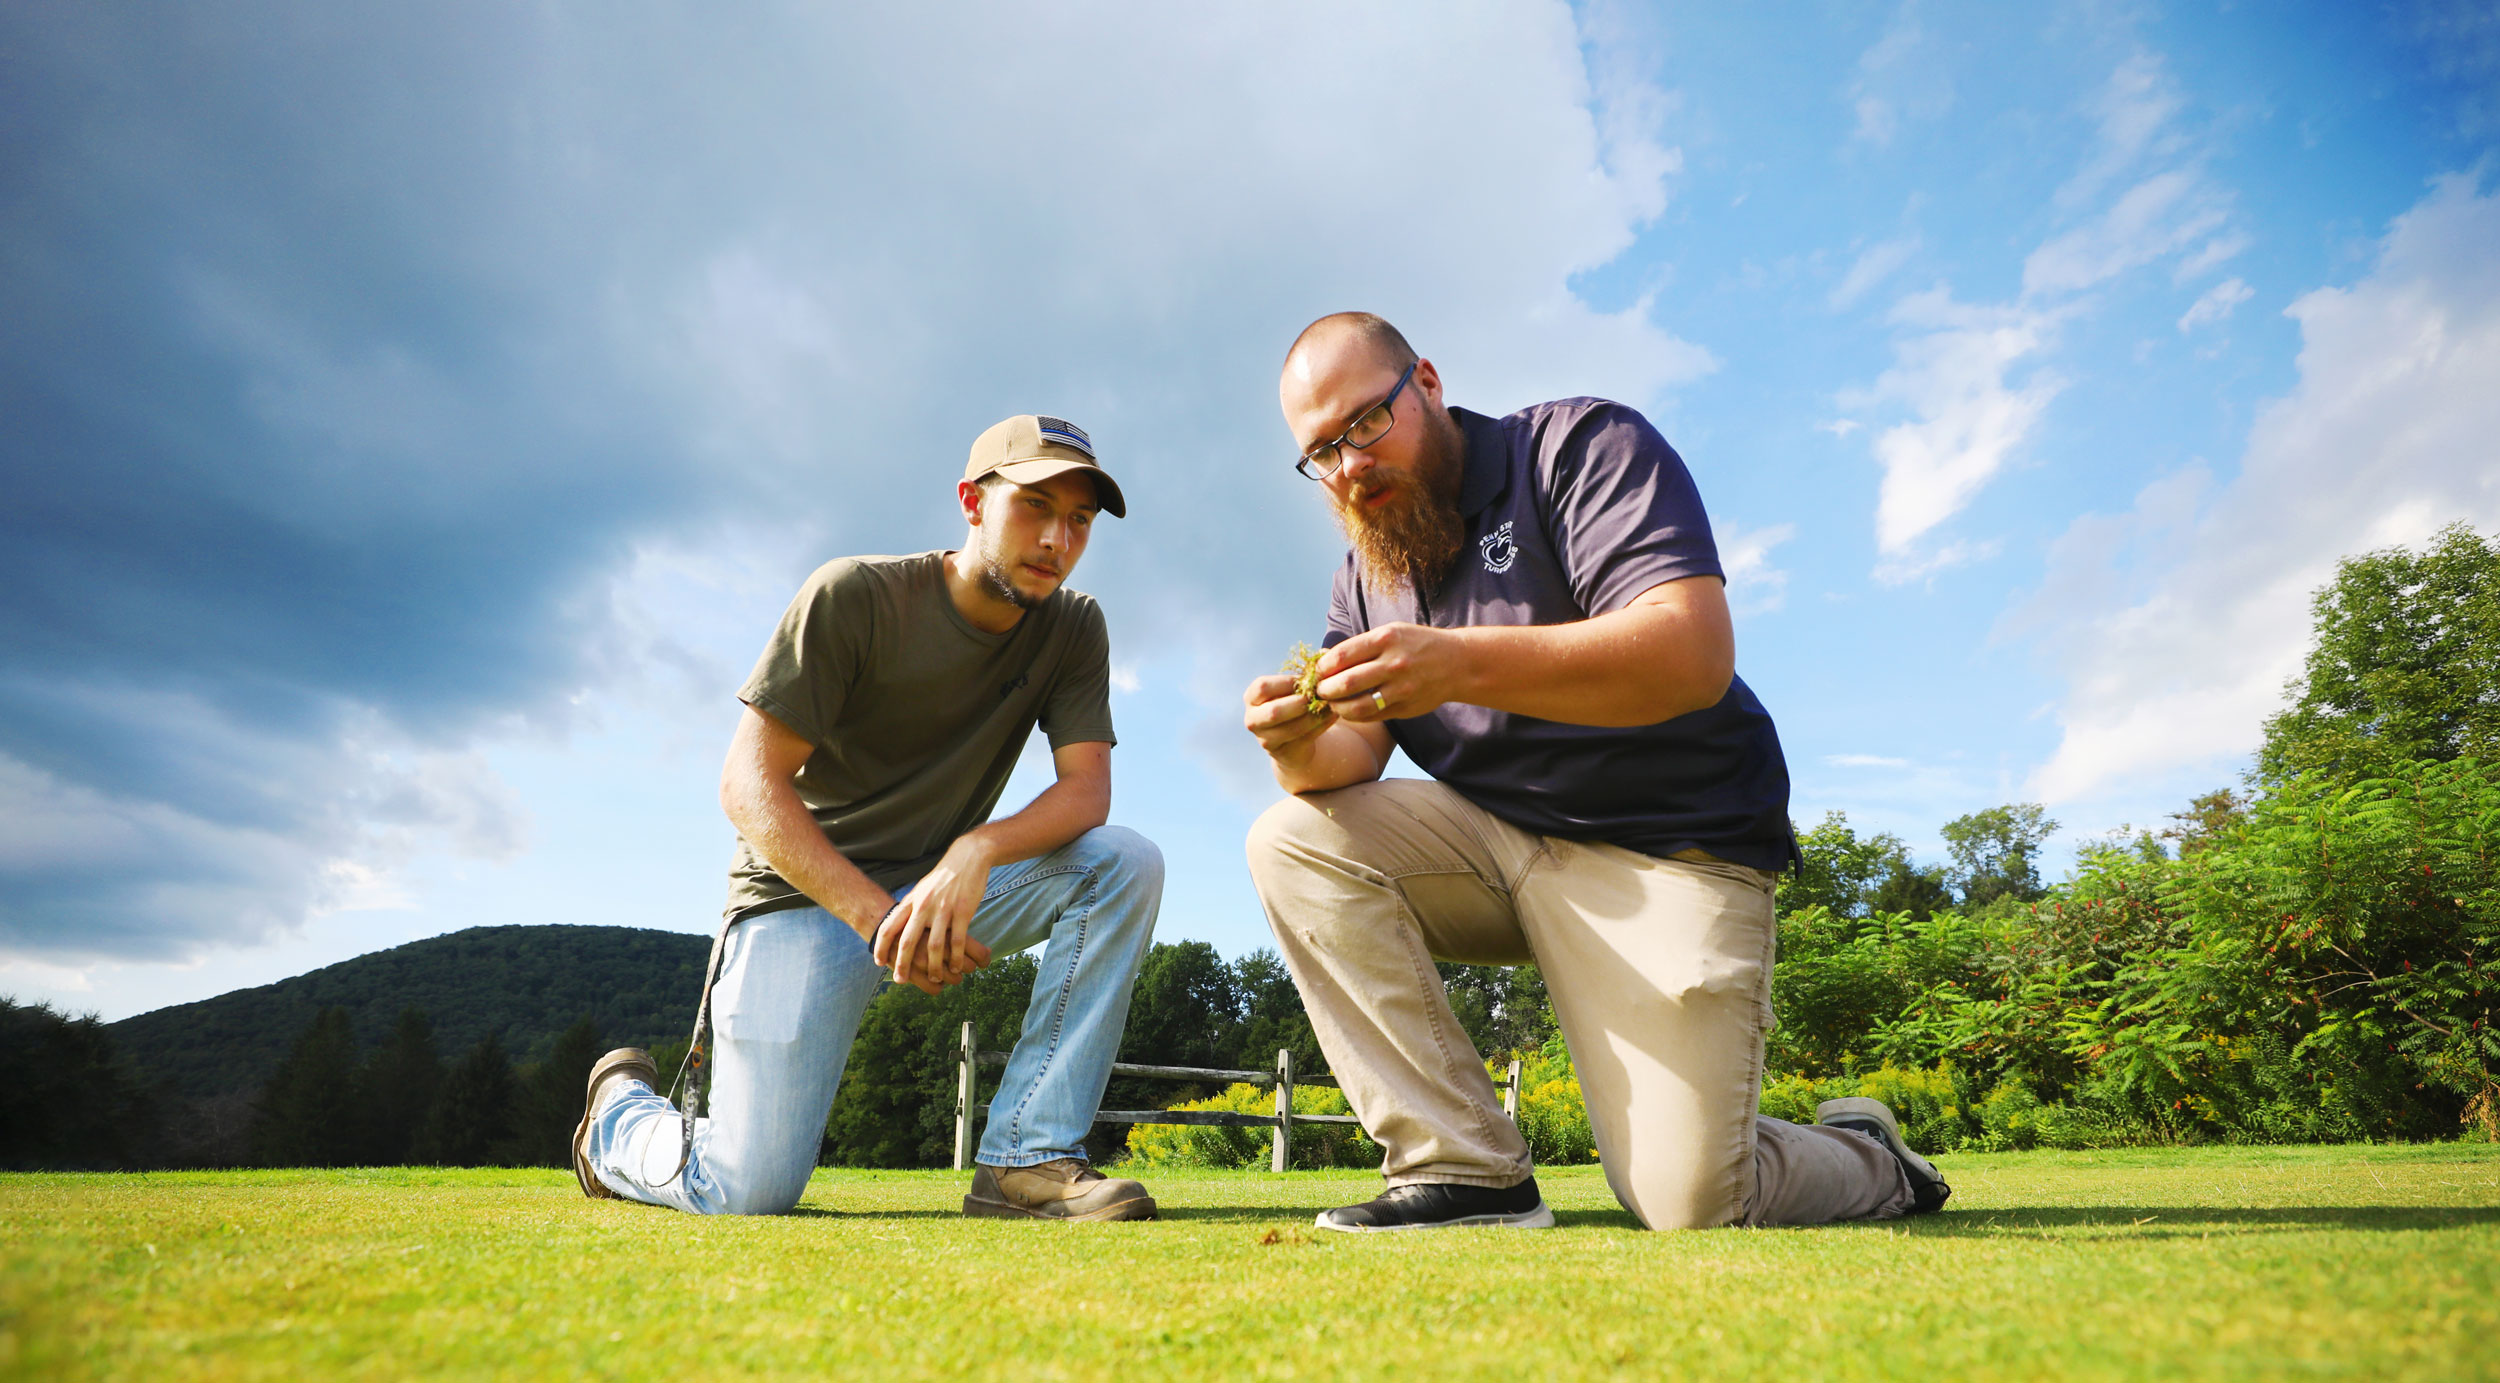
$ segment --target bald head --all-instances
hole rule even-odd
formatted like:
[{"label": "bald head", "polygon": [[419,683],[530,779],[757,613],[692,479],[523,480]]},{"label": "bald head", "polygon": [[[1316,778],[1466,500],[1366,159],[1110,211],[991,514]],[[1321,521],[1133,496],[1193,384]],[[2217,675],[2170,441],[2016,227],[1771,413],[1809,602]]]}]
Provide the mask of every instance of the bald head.
[{"label": "bald head", "polygon": [[1396,373],[1419,358],[1400,331],[1383,318],[1367,312],[1338,312],[1315,320],[1298,335],[1285,358],[1283,372],[1288,381],[1298,376],[1305,382],[1352,368],[1383,368]]}]

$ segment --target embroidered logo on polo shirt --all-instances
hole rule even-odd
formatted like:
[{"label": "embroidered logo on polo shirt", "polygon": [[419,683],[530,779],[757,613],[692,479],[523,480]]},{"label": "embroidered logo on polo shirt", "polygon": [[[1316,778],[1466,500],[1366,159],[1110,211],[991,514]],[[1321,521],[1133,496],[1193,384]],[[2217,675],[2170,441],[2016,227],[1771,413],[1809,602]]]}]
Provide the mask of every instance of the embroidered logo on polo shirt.
[{"label": "embroidered logo on polo shirt", "polygon": [[1497,574],[1507,572],[1515,561],[1518,551],[1513,539],[1513,521],[1505,521],[1478,541],[1486,572]]}]

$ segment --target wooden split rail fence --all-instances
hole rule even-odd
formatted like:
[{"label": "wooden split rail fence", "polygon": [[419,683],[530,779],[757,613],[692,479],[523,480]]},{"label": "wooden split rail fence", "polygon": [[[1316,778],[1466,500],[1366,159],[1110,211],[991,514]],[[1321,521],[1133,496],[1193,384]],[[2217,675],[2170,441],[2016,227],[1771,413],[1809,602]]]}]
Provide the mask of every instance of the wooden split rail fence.
[{"label": "wooden split rail fence", "polygon": [[[1289,1168],[1293,1123],[1359,1124],[1355,1115],[1298,1113],[1292,1109],[1292,1093],[1296,1086],[1336,1086],[1331,1076],[1296,1075],[1290,1050],[1279,1049],[1273,1071],[1236,1070],[1114,1063],[1112,1075],[1200,1082],[1245,1083],[1272,1087],[1276,1091],[1273,1115],[1221,1110],[1097,1111],[1096,1122],[1136,1124],[1265,1127],[1271,1130],[1271,1170],[1283,1171]],[[1005,1066],[1009,1053],[979,1050],[972,1023],[962,1026],[954,1141],[954,1171],[968,1170],[974,1153],[973,1123],[987,1114],[977,1100],[978,1069]],[[1500,1087],[1505,1114],[1516,1121],[1522,1063],[1513,1059]]]}]

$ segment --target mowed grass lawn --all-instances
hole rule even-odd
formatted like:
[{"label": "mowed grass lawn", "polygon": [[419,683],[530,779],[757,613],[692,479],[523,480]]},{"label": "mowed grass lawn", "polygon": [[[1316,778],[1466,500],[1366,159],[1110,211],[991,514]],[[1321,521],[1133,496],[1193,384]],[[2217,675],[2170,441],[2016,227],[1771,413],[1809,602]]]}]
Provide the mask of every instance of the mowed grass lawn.
[{"label": "mowed grass lawn", "polygon": [[1657,1234],[1637,1231],[1591,1167],[1542,1174],[1559,1228],[1355,1237],[1312,1232],[1314,1211],[1371,1194],[1365,1174],[1161,1173],[1150,1181],[1165,1211],[1154,1224],[1067,1226],[962,1220],[956,1174],[822,1171],[798,1215],[756,1220],[697,1219],[618,1202],[587,1202],[562,1172],[412,1170],[0,1177],[0,1366],[19,1376],[138,1378],[451,1375],[692,1379],[723,1376],[1070,1378],[1890,1378],[2025,1377],[2465,1379],[2500,1377],[2500,1146],[2452,1145],[1972,1155],[1941,1160],[1958,1193],[1947,1214],[1885,1226]]}]

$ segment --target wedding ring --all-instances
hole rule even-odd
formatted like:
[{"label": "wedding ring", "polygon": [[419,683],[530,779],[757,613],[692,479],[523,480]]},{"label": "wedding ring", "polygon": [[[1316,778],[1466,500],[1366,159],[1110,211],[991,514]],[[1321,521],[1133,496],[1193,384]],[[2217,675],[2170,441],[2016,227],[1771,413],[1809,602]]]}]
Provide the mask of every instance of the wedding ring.
[{"label": "wedding ring", "polygon": [[1377,689],[1370,694],[1378,710],[1385,712],[1387,704],[1381,693]]}]

